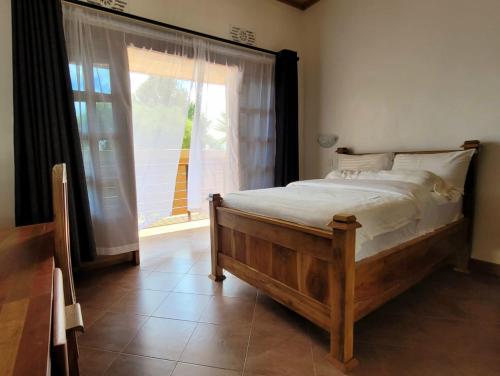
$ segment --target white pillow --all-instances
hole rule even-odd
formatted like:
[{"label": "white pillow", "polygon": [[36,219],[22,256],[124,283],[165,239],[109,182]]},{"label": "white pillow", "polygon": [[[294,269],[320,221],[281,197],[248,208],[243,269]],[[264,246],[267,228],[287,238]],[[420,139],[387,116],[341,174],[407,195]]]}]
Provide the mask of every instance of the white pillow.
[{"label": "white pillow", "polygon": [[446,182],[440,177],[430,171],[422,170],[416,170],[364,171],[342,170],[332,170],[324,179],[361,180],[384,180],[406,182],[416,184],[422,187],[429,192],[435,192],[451,200],[456,200],[462,195],[459,191],[453,187],[446,184]]},{"label": "white pillow", "polygon": [[338,169],[341,170],[376,171],[381,170],[390,170],[391,168],[394,155],[393,153],[382,153],[378,154],[353,155],[343,154],[338,154]]},{"label": "white pillow", "polygon": [[460,193],[464,194],[464,185],[469,164],[475,150],[462,151],[442,153],[422,154],[399,154],[395,157],[392,170],[425,170],[430,171],[441,177],[447,184],[457,189]]}]

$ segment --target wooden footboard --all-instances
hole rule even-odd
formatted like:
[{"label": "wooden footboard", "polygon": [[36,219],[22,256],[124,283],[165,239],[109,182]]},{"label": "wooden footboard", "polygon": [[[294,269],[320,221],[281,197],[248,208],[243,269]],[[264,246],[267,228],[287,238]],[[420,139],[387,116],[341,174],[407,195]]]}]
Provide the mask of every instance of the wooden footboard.
[{"label": "wooden footboard", "polygon": [[355,263],[355,238],[356,228],[360,227],[353,215],[335,215],[330,225],[332,231],[326,231],[223,207],[221,195],[215,194],[210,196],[210,214],[212,258],[212,280],[223,281],[223,268],[259,289],[274,299],[330,332],[331,342],[329,359],[341,370],[348,370],[356,364],[353,354],[353,336],[354,322],[413,285],[446,261],[455,261],[455,255],[466,255],[467,220],[463,219],[430,233]]},{"label": "wooden footboard", "polygon": [[236,276],[254,286],[331,333],[331,352],[332,358],[339,368],[346,369],[354,365],[353,350],[354,299],[354,282],[355,262],[354,258],[355,230],[359,226],[354,216],[336,215],[331,224],[331,232],[251,214],[236,210],[221,207],[222,199],[218,193],[210,196],[212,255],[212,279],[219,281],[224,279],[221,269],[226,269]]}]

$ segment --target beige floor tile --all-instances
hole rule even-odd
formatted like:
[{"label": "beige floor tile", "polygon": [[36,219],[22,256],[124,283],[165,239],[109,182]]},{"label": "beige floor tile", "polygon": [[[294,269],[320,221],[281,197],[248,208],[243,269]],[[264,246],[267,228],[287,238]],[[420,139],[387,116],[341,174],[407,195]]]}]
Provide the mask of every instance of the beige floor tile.
[{"label": "beige floor tile", "polygon": [[108,368],[118,356],[118,353],[88,348],[81,346],[79,348],[79,368],[81,376],[98,376],[103,375]]},{"label": "beige floor tile", "polygon": [[79,288],[77,295],[77,299],[80,304],[86,306],[87,308],[91,308],[99,310],[105,310],[122,298],[130,290],[125,288],[107,283],[107,284],[100,286],[92,286],[84,288]]},{"label": "beige floor tile", "polygon": [[153,312],[152,316],[167,318],[194,321],[198,321],[209,303],[211,296],[205,295],[182,293],[174,293],[174,292],[169,295],[157,309]]},{"label": "beige floor tile", "polygon": [[192,322],[151,317],[142,327],[130,344],[125,348],[124,353],[133,354],[177,361],[197,324]]},{"label": "beige floor tile", "polygon": [[246,361],[245,374],[270,375],[288,375],[293,376],[314,375],[314,366],[312,352],[311,341],[307,334],[301,331],[280,328],[276,328],[272,325],[264,322],[260,323],[255,322],[254,324]]},{"label": "beige floor tile", "polygon": [[82,315],[84,323],[84,327],[86,331],[87,330],[100,318],[106,313],[106,311],[89,308],[88,309],[86,305],[81,305]]},{"label": "beige floor tile", "polygon": [[166,360],[130,355],[120,354],[114,361],[105,374],[107,376],[170,376],[176,366],[175,362]]},{"label": "beige floor tile", "polygon": [[164,291],[172,291],[184,277],[184,274],[155,272],[152,272],[139,286],[139,288],[144,289]]},{"label": "beige floor tile", "polygon": [[115,313],[107,312],[99,319],[87,330],[79,338],[79,343],[84,346],[112,351],[122,351],[133,338],[148,317],[125,313]]},{"label": "beige floor tile", "polygon": [[149,290],[134,290],[129,292],[122,298],[110,307],[108,310],[114,312],[132,313],[145,315],[149,315],[157,309],[167,296],[168,292]]},{"label": "beige floor tile", "polygon": [[218,324],[247,323],[251,323],[253,316],[255,304],[254,300],[221,296],[214,296],[209,303],[202,315],[200,321],[203,322]]},{"label": "beige floor tile", "polygon": [[251,328],[249,324],[217,325],[203,323],[199,323],[196,329],[188,343],[181,357],[181,362],[193,363],[227,369],[242,370],[243,368],[248,341]]},{"label": "beige floor tile", "polygon": [[207,260],[199,260],[189,269],[188,274],[202,275],[205,276],[209,275],[211,272],[211,261]]},{"label": "beige floor tile", "polygon": [[196,262],[196,260],[191,258],[171,257],[164,261],[160,264],[156,266],[155,271],[163,272],[178,273],[182,274],[187,273]]},{"label": "beige floor tile", "polygon": [[210,367],[190,364],[182,363],[178,363],[172,376],[240,376],[241,372]]},{"label": "beige floor tile", "polygon": [[245,282],[233,276],[228,274],[227,279],[222,282],[220,287],[221,291],[220,293],[225,296],[232,297],[244,298],[252,300],[256,298],[257,293],[257,289],[256,289]]},{"label": "beige floor tile", "polygon": [[146,278],[151,274],[151,270],[145,270],[132,266],[133,269],[126,272],[119,276],[112,282],[119,286],[130,289],[138,289]]},{"label": "beige floor tile", "polygon": [[221,282],[215,282],[209,279],[208,276],[192,275],[187,274],[184,277],[175,288],[174,291],[177,292],[189,293],[211,295],[217,295],[221,293]]},{"label": "beige floor tile", "polygon": [[[103,272],[80,275],[76,278],[78,298],[82,306],[87,332],[80,337],[82,375],[99,375],[109,368],[109,374],[168,374],[180,357],[184,363],[177,363],[173,376],[235,376],[241,374],[242,360],[246,359],[245,376],[337,376],[341,375],[326,358],[329,351],[329,334],[225,271],[227,278],[223,283],[214,283],[207,278],[210,265],[209,230],[203,229],[164,236],[155,236],[141,242],[141,269],[123,265]],[[437,272],[408,291],[358,322],[355,327],[355,356],[360,363],[351,375],[388,376],[449,376],[491,376],[500,374],[498,355],[500,343],[500,279],[491,276],[474,274],[465,275],[445,269]],[[180,320],[105,312],[110,309],[159,315]],[[125,351],[136,355],[122,355],[97,348],[121,351],[124,345]],[[163,302],[158,302],[162,296],[167,296]],[[165,272],[153,272],[159,268]]]}]

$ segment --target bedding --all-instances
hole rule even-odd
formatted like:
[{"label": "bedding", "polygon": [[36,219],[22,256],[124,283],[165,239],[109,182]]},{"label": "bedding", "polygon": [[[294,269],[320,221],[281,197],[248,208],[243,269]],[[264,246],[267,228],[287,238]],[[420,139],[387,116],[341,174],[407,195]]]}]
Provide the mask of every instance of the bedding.
[{"label": "bedding", "polygon": [[420,234],[419,222],[424,218],[427,212],[439,202],[453,202],[448,198],[430,189],[427,184],[396,180],[389,180],[382,174],[371,174],[369,179],[349,179],[335,178],[298,181],[283,187],[244,191],[228,194],[224,197],[223,206],[327,230],[331,230],[328,226],[334,214],[341,213],[353,214],[363,226],[356,231],[356,261],[373,253],[373,247],[366,252],[363,248],[364,244],[390,232],[405,228],[413,234]]},{"label": "bedding", "polygon": [[430,232],[440,227],[453,222],[463,217],[462,210],[462,197],[455,200],[447,200],[437,194],[432,194],[431,200],[423,212],[422,218],[412,221],[407,225],[395,230],[387,232],[365,242],[358,249],[356,255],[356,261],[372,256],[382,251]]},{"label": "bedding", "polygon": [[374,180],[386,180],[403,181],[417,184],[422,186],[431,191],[450,199],[459,199],[461,196],[461,192],[454,187],[449,185],[440,177],[430,171],[422,170],[403,170],[377,171],[367,171],[345,170],[333,170],[324,178],[329,179],[351,179]]},{"label": "bedding", "polygon": [[349,170],[368,171],[389,170],[391,169],[394,157],[394,153],[382,153],[378,154],[353,155],[345,154],[338,154],[338,166],[339,170]]},{"label": "bedding", "polygon": [[418,154],[398,154],[394,159],[392,170],[426,170],[434,173],[439,176],[449,185],[454,187],[463,194],[465,182],[469,164],[476,149],[442,153]]}]

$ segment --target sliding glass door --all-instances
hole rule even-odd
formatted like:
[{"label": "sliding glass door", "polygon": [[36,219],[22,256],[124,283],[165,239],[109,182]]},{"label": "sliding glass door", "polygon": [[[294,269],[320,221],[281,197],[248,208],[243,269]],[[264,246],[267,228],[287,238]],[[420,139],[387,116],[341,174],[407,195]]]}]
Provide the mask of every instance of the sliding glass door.
[{"label": "sliding glass door", "polygon": [[269,187],[273,185],[274,149],[274,56],[250,52],[175,31],[155,28],[90,9],[64,4],[65,33],[76,108],[78,115],[93,222],[98,254],[113,254],[135,250],[138,246],[138,229],[165,224],[172,215],[202,218],[208,209],[207,197],[210,192],[225,193],[242,189]]}]

